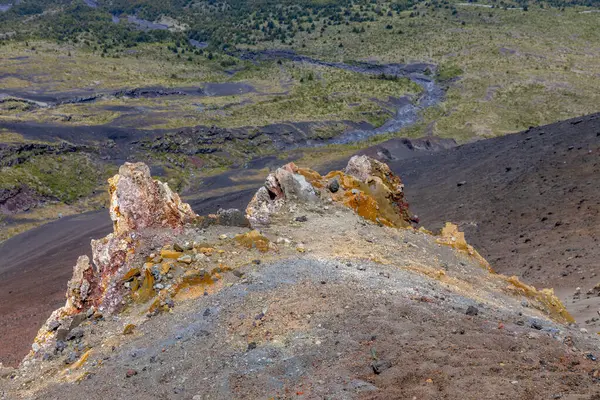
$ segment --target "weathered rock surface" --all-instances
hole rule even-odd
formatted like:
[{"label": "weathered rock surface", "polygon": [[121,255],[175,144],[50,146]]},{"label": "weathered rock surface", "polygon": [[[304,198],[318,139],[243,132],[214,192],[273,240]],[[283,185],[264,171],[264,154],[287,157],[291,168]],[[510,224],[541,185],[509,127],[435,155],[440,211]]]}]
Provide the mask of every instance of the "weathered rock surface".
[{"label": "weathered rock surface", "polygon": [[[32,357],[54,345],[61,330],[51,329],[59,325],[64,325],[64,321],[83,312],[96,309],[105,314],[112,314],[123,306],[123,297],[126,291],[121,282],[123,277],[130,273],[140,238],[149,235],[153,236],[157,229],[175,234],[181,231],[185,225],[195,221],[197,216],[187,203],[182,202],[178,194],[171,191],[167,184],[152,179],[148,166],[142,163],[126,163],[118,169],[120,173],[109,179],[110,211],[114,232],[101,239],[91,241],[93,259],[91,263],[87,256],[80,256],[75,266],[72,279],[67,284],[66,305],[55,311],[40,330],[34,342]],[[158,242],[168,240],[164,237]]]},{"label": "weathered rock surface", "polygon": [[288,164],[268,176],[264,186],[260,188],[246,209],[247,218],[253,227],[270,224],[272,215],[277,213],[285,203],[290,201],[303,202],[315,202],[319,199],[341,204],[352,209],[358,214],[366,219],[383,225],[399,227],[408,226],[413,222],[403,192],[403,185],[399,177],[392,173],[387,165],[366,156],[356,156],[351,158],[345,172],[335,171],[331,172],[324,177],[312,170],[298,167],[293,163]]},{"label": "weathered rock surface", "polygon": [[[501,391],[508,398],[551,397],[557,393],[591,393],[600,374],[593,358],[593,338],[567,324],[573,321],[551,291],[539,291],[512,278],[495,274],[454,225],[447,225],[440,236],[412,226],[400,179],[389,172],[387,166],[364,157],[351,160],[345,172],[337,171],[324,175],[289,164],[271,174],[246,211],[252,224],[261,230],[238,226],[246,221],[234,210],[197,220],[171,195],[157,197],[165,204],[153,204],[157,219],[150,215],[144,202],[153,197],[156,185],[145,173],[129,175],[130,182],[110,188],[114,206],[125,205],[126,214],[114,213],[115,232],[93,243],[93,260],[80,256],[68,287],[67,304],[52,315],[37,337],[31,354],[11,376],[15,378],[0,380],[0,391],[26,398],[104,399],[122,397],[125,391],[131,399],[174,398],[288,398],[290,393],[311,398],[409,398],[496,399]],[[125,190],[131,191],[142,203],[120,202]],[[468,391],[474,379],[481,383],[473,395]]]},{"label": "weathered rock surface", "polygon": [[182,202],[178,194],[173,192],[167,184],[152,179],[148,165],[141,163],[125,163],[119,170],[119,174],[109,179],[111,199],[110,212],[114,225],[114,234],[118,236],[135,230],[139,230],[150,227],[180,228],[184,224],[192,221],[197,216],[188,204]]}]

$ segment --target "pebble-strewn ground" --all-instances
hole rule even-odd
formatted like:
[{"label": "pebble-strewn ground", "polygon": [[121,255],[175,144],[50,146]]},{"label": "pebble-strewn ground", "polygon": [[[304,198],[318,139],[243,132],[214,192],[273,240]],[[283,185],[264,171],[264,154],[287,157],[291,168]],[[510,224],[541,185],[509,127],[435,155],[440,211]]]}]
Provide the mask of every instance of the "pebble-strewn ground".
[{"label": "pebble-strewn ground", "polygon": [[[263,233],[273,244],[267,252],[245,248],[235,236],[245,229],[214,226],[204,230],[190,229],[172,242],[195,241],[210,245],[213,249],[204,261],[223,268],[216,281],[181,291],[170,311],[148,317],[148,304],[132,305],[115,317],[85,320],[65,342],[67,347],[49,356],[50,360],[10,373],[0,383],[0,397],[38,399],[123,399],[242,399],[273,398],[336,399],[367,398],[472,399],[561,398],[571,393],[590,400],[597,391],[595,360],[597,339],[547,319],[530,298],[511,295],[511,285],[501,277],[488,273],[476,258],[437,242],[437,237],[410,229],[383,228],[364,220],[345,207],[321,204],[289,207]],[[177,263],[177,268],[188,268],[185,263]],[[142,246],[145,252],[158,251]]]}]

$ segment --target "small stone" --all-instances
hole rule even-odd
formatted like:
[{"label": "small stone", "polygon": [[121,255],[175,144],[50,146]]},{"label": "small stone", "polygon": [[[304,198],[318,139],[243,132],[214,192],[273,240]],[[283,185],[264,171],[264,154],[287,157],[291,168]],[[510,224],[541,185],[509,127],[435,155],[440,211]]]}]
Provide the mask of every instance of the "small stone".
[{"label": "small stone", "polygon": [[521,303],[522,307],[526,307],[525,308],[529,307],[529,302],[526,300],[522,300]]},{"label": "small stone", "polygon": [[132,334],[136,326],[137,325],[132,324],[128,324],[124,327],[123,331],[123,335],[125,335]]},{"label": "small stone", "polygon": [[533,320],[530,325],[532,329],[541,330],[543,329],[543,325],[538,321],[537,320]]},{"label": "small stone", "polygon": [[328,190],[333,193],[335,193],[339,190],[340,184],[339,186],[339,181],[336,179],[335,179],[328,183]]},{"label": "small stone", "polygon": [[156,256],[152,258],[152,262],[156,264],[160,264],[163,260],[163,259],[160,255]]},{"label": "small stone", "polygon": [[55,353],[59,353],[63,351],[67,346],[65,342],[60,340],[57,340],[55,347]]},{"label": "small stone", "polygon": [[357,189],[352,189],[351,192],[353,195],[357,195],[361,192]]},{"label": "small stone", "polygon": [[276,243],[279,244],[289,245],[291,242],[291,240],[287,238],[279,237],[278,239],[277,237]]},{"label": "small stone", "polygon": [[133,369],[130,369],[126,371],[126,377],[129,378],[134,376],[137,375],[137,371]]},{"label": "small stone", "polygon": [[250,342],[247,347],[247,351],[250,351],[256,349],[257,345],[255,342]]},{"label": "small stone", "polygon": [[175,243],[174,245],[173,243],[173,249],[178,252],[183,252],[184,250],[184,248],[179,243]]},{"label": "small stone", "polygon": [[84,333],[84,332],[82,328],[75,328],[68,333],[66,337],[66,340],[69,341],[83,337]]},{"label": "small stone", "polygon": [[219,237],[220,240],[224,240],[228,239],[228,236],[225,234],[221,234]]},{"label": "small stone", "polygon": [[459,187],[464,185],[468,182],[464,181],[459,181],[458,183],[457,181],[457,186]]},{"label": "small stone", "polygon": [[60,326],[60,322],[56,320],[54,320],[49,323],[48,324],[47,328],[48,332],[51,332],[57,330]]},{"label": "small stone", "polygon": [[260,265],[261,264],[261,260],[259,259],[254,259],[256,260],[252,260],[252,263],[256,265]]},{"label": "small stone", "polygon": [[178,258],[177,261],[180,262],[187,264],[191,264],[193,260],[192,256],[187,254]]},{"label": "small stone", "polygon": [[76,352],[73,351],[69,353],[67,357],[64,361],[64,363],[68,365],[71,364],[72,364],[77,361],[78,357],[79,358]]},{"label": "small stone", "polygon": [[392,364],[390,361],[380,360],[376,361],[371,364],[373,370],[375,374],[380,374],[384,371],[390,368],[391,368]]},{"label": "small stone", "polygon": [[236,269],[232,271],[233,275],[239,278],[243,277],[244,275],[244,273],[243,272]]},{"label": "small stone", "polygon": [[358,265],[360,266],[357,266],[357,270],[361,271],[365,271],[366,270],[366,266],[362,265]]},{"label": "small stone", "polygon": [[478,308],[477,308],[473,306],[469,306],[466,311],[466,315],[470,316],[474,316],[478,315],[479,311]]},{"label": "small stone", "polygon": [[520,382],[517,381],[511,381],[511,384],[516,385]]},{"label": "small stone", "polygon": [[305,216],[300,216],[295,218],[295,221],[300,222],[305,222],[307,221],[307,217],[304,215]]},{"label": "small stone", "polygon": [[588,330],[585,328],[581,328],[580,331],[582,333],[588,333]]},{"label": "small stone", "polygon": [[160,290],[164,289],[165,286],[161,283],[158,283],[154,285],[154,289]]},{"label": "small stone", "polygon": [[36,354],[40,349],[41,348],[39,344],[35,343],[33,343],[32,345],[32,349]]}]

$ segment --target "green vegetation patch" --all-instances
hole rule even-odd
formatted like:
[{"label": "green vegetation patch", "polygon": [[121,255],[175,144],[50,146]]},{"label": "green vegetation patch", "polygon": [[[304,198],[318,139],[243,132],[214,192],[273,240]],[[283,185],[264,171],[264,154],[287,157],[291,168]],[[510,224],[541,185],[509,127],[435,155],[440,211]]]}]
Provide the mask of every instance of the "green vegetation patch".
[{"label": "green vegetation patch", "polygon": [[0,169],[0,189],[11,189],[26,186],[34,190],[42,196],[57,200],[68,204],[72,203],[78,199],[90,195],[102,183],[103,179],[107,177],[104,169],[88,155],[80,153],[72,153],[63,155],[42,155],[33,157],[24,163],[10,167],[4,167]]}]

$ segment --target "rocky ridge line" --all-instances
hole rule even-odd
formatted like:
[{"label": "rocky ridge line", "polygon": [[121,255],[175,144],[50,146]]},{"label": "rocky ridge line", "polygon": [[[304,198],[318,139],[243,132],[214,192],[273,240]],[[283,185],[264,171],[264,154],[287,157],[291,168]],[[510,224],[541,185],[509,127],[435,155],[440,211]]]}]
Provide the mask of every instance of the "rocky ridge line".
[{"label": "rocky ridge line", "polygon": [[[475,297],[483,300],[485,291],[498,291],[489,301],[498,306],[522,297],[533,315],[541,315],[560,324],[572,321],[552,291],[539,291],[515,279],[493,274],[489,265],[466,241],[454,225],[448,224],[440,236],[410,227],[417,217],[411,216],[404,198],[402,181],[390,171],[387,165],[365,156],[356,156],[351,159],[344,172],[335,171],[323,176],[314,171],[287,164],[270,175],[246,208],[247,222],[239,211],[231,210],[199,218],[167,185],[151,179],[148,167],[143,164],[125,164],[110,181],[111,210],[115,231],[103,239],[92,241],[93,257],[92,263],[86,256],[80,257],[69,282],[65,306],[55,311],[38,333],[31,352],[21,365],[26,368],[43,360],[56,360],[85,334],[79,325],[92,325],[112,315],[135,321],[124,326],[122,335],[129,335],[140,323],[140,317],[126,317],[119,311],[130,308],[129,316],[136,316],[140,308],[147,311],[146,317],[151,317],[163,311],[171,311],[177,303],[216,293],[226,287],[220,282],[223,274],[231,270],[236,278],[244,275],[236,270],[258,252],[274,259],[290,259],[312,250],[299,238],[270,240],[274,231],[289,230],[290,225],[320,227],[317,215],[321,214],[328,228],[335,218],[329,210],[358,221],[382,241],[394,241],[396,236],[411,233],[429,245],[437,243],[448,247],[479,267],[465,278],[464,262],[457,271],[434,267],[433,254],[425,255],[428,265],[413,260],[402,268],[410,274],[425,277],[460,292],[472,286],[476,292]],[[387,266],[405,247],[378,247],[377,240],[367,237],[369,262]],[[243,226],[249,223],[254,230],[237,230],[238,235],[220,234],[221,249],[197,233],[209,225]],[[72,372],[82,368],[98,344],[70,353],[64,361]],[[319,255],[333,243],[310,244]],[[425,303],[436,301],[424,295],[410,297]],[[420,248],[405,239],[404,246],[408,248]],[[89,372],[85,371],[71,379],[84,379]],[[290,216],[299,212],[311,215],[294,217],[290,224]],[[477,315],[476,309],[469,308],[466,315]],[[357,251],[353,257],[362,257],[364,249]],[[545,323],[533,321],[534,326],[543,327]],[[261,260],[252,259],[252,264],[260,266]],[[233,258],[229,261],[224,261],[227,254]],[[219,267],[208,268],[211,262]],[[337,254],[331,248],[327,254]]]}]

